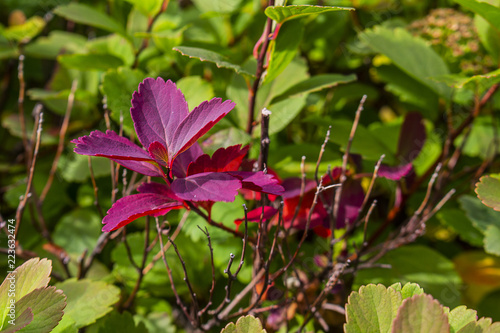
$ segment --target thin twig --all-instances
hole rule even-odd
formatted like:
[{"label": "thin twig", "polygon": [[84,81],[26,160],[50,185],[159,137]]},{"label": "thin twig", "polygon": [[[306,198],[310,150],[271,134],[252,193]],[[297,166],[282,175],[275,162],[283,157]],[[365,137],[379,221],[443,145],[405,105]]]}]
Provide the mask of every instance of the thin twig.
[{"label": "thin twig", "polygon": [[209,299],[205,307],[198,312],[198,316],[201,317],[211,306],[213,302],[213,296],[216,284],[215,269],[213,250],[213,248],[211,242],[211,238],[207,227],[206,226],[204,231],[199,225],[198,227],[205,235],[207,237],[208,245],[210,252],[212,280],[211,289],[210,287],[209,295]]},{"label": "thin twig", "polygon": [[47,194],[51,187],[57,168],[59,160],[64,148],[64,144],[65,138],[69,123],[70,118],[74,103],[74,99],[77,87],[78,80],[74,80],[72,84],[71,91],[68,97],[68,101],[66,110],[61,127],[59,134],[59,142],[57,147],[56,154],[53,161],[51,169],[50,169],[47,181],[40,195],[39,200],[39,204],[43,203]]},{"label": "thin twig", "polygon": [[269,122],[271,113],[268,109],[264,108],[261,113],[262,120],[261,123],[261,139],[260,152],[258,162],[260,170],[261,171],[267,170],[267,165],[269,150],[270,141],[269,134]]},{"label": "thin twig", "polygon": [[20,224],[27,201],[31,195],[31,189],[34,175],[35,165],[39,150],[41,139],[42,128],[43,118],[43,114],[41,111],[37,129],[37,133],[35,147],[31,161],[31,165],[29,171],[26,190],[17,208],[16,213],[16,218],[15,239],[19,231]]}]

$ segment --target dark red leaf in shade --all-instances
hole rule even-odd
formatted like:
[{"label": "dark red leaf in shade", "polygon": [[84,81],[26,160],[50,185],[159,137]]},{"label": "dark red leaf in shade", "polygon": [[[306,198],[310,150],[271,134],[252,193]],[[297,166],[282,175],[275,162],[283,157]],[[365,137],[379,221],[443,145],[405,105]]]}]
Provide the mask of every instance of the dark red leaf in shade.
[{"label": "dark red leaf in shade", "polygon": [[239,169],[243,159],[249,150],[249,146],[241,148],[241,145],[236,145],[225,148],[221,148],[214,152],[212,157],[206,154],[200,156],[192,163],[188,167],[187,175],[191,175],[206,172],[216,172],[235,171]]},{"label": "dark red leaf in shade", "polygon": [[238,171],[231,171],[227,173],[241,180],[241,184],[242,188],[243,188],[259,192],[262,192],[270,194],[279,195],[283,194],[284,190],[282,186],[278,184],[278,180],[271,174],[266,174],[261,171],[256,172]]},{"label": "dark red leaf in shade", "polygon": [[421,114],[419,113],[413,112],[407,114],[401,127],[398,145],[397,153],[396,155],[401,162],[401,164],[406,164],[412,162],[419,154],[426,140],[426,131]]},{"label": "dark red leaf in shade", "polygon": [[[250,222],[257,222],[264,221],[271,218],[272,217],[278,212],[278,210],[271,206],[265,206],[263,207],[259,207],[250,211],[247,212],[247,221]],[[243,221],[244,223],[245,218],[241,218],[236,220],[235,219],[235,223],[238,227]]]},{"label": "dark red leaf in shade", "polygon": [[314,227],[313,230],[317,235],[323,238],[328,238],[331,234],[331,230],[328,228],[321,225]]},{"label": "dark red leaf in shade", "polygon": [[341,194],[338,214],[337,219],[337,228],[342,228],[346,226],[346,222],[348,224],[355,222],[358,217],[360,209],[364,200],[365,194],[359,180],[348,179],[343,185]]},{"label": "dark red leaf in shade", "polygon": [[182,203],[172,200],[170,197],[155,193],[140,193],[138,194],[130,195],[122,198],[115,202],[109,210],[103,220],[104,227],[102,229],[103,232],[110,232],[126,225],[140,217],[149,215],[156,216],[160,216],[165,214],[171,210],[181,208],[183,207]]},{"label": "dark red leaf in shade", "polygon": [[156,164],[155,160],[151,158],[147,152],[126,138],[117,135],[114,131],[109,130],[105,133],[98,131],[91,132],[89,136],[84,136],[70,141],[75,144],[74,152],[82,155],[108,157],[125,167],[132,170],[148,176],[163,176]]},{"label": "dark red leaf in shade", "polygon": [[193,201],[218,201],[229,202],[234,201],[236,195],[241,187],[241,181],[238,179],[226,173],[217,173],[209,172],[192,175],[184,178],[178,178],[173,181],[171,187],[172,191],[179,197],[184,200]]},{"label": "dark red leaf in shade", "polygon": [[189,149],[178,155],[178,157],[174,160],[172,168],[172,172],[175,177],[179,177],[181,178],[186,177],[188,168],[191,163],[196,160],[199,156],[203,155],[203,151],[198,143],[194,143]]},{"label": "dark red leaf in shade", "polygon": [[408,164],[399,165],[394,167],[382,164],[379,169],[378,174],[378,176],[393,180],[398,180],[408,175],[409,173],[412,169],[412,163],[408,163]]}]

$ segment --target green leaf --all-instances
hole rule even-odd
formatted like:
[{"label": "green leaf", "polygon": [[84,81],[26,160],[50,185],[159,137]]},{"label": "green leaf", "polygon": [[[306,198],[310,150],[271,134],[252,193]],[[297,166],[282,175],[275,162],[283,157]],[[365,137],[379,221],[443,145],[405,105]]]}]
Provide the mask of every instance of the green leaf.
[{"label": "green leaf", "polygon": [[[71,154],[71,157],[63,164],[61,164],[60,169],[63,179],[69,182],[84,182],[90,178],[90,173],[88,163],[88,157],[83,155],[75,154]],[[95,178],[109,176],[111,172],[110,166],[110,162],[108,159],[100,157],[91,157],[92,164],[92,168],[94,173]]]},{"label": "green leaf", "polygon": [[264,333],[267,331],[261,327],[262,325],[259,319],[254,317],[250,315],[240,317],[235,324],[230,322],[225,328],[221,330],[221,333]]},{"label": "green leaf", "polygon": [[[56,244],[64,249],[68,254],[81,255],[85,250],[92,251],[94,248],[101,233],[102,224],[101,219],[96,213],[94,209],[84,210],[86,209],[76,209],[64,215],[58,222],[52,236]],[[74,236],[78,234],[78,238]]]},{"label": "green leaf", "polygon": [[30,308],[28,308],[18,316],[15,319],[15,325],[11,325],[9,324],[6,329],[0,331],[3,333],[11,333],[16,332],[27,326],[28,324],[32,322],[33,318],[33,314]]},{"label": "green leaf", "polygon": [[500,179],[489,176],[484,176],[480,178],[479,183],[476,183],[476,188],[475,190],[479,199],[481,200],[483,204],[487,206],[492,208],[497,211],[500,211]]},{"label": "green leaf", "polygon": [[24,49],[25,54],[29,56],[47,59],[55,59],[63,50],[67,53],[74,53],[83,52],[87,39],[81,35],[64,31],[51,31],[47,37],[40,37],[25,46]]},{"label": "green leaf", "polygon": [[215,95],[211,84],[205,80],[198,76],[189,76],[182,78],[176,82],[177,88],[181,90],[185,97],[188,104],[190,110],[192,110],[202,102],[208,100],[212,99]]},{"label": "green leaf", "polygon": [[270,48],[271,49],[268,67],[264,79],[263,84],[268,83],[275,79],[290,63],[294,58],[297,53],[299,44],[300,44],[304,30],[304,25],[300,20],[298,21],[290,22],[282,27],[278,36]]},{"label": "green leaf", "polygon": [[484,248],[487,253],[493,254],[499,256],[500,256],[500,227],[496,225],[489,225],[486,230],[485,232],[484,243]]},{"label": "green leaf", "polygon": [[495,28],[500,31],[500,8],[496,7],[485,2],[480,2],[476,0],[454,0],[455,2],[481,16],[489,22]]},{"label": "green leaf", "polygon": [[281,24],[287,21],[304,16],[314,14],[319,14],[332,11],[351,11],[356,9],[350,7],[340,7],[324,6],[302,5],[292,5],[290,6],[277,6],[267,7],[265,11],[266,16]]},{"label": "green leaf", "polygon": [[406,299],[414,296],[417,295],[423,294],[424,292],[423,288],[421,288],[418,284],[407,282],[403,287],[401,291],[402,297],[404,299]]},{"label": "green leaf", "polygon": [[336,86],[339,84],[351,82],[356,80],[356,75],[354,74],[347,75],[337,74],[320,74],[307,79],[298,83],[294,85],[288,89],[283,93],[273,98],[272,103],[275,103],[286,99],[292,97],[302,94],[318,91]]},{"label": "green leaf", "polygon": [[471,221],[466,215],[465,212],[459,209],[450,209],[446,208],[439,211],[437,215],[439,221],[449,227],[455,232],[456,232],[461,239],[471,244],[472,245],[482,247],[483,245],[483,239],[484,237],[481,231],[476,228]]},{"label": "green leaf", "polygon": [[152,17],[156,15],[160,10],[163,2],[163,0],[124,0],[134,5],[134,7],[147,17]]},{"label": "green leaf", "polygon": [[10,26],[2,30],[0,28],[0,33],[6,38],[10,40],[14,40],[18,42],[22,41],[26,43],[41,32],[45,26],[45,22],[44,19],[38,16],[35,16],[28,19],[25,23],[18,25]]},{"label": "green leaf", "polygon": [[68,68],[82,70],[82,71],[93,70],[99,70],[103,71],[107,70],[111,68],[116,68],[121,66],[124,64],[122,59],[113,55],[107,54],[73,54],[69,55],[61,55],[57,58],[60,63]]},{"label": "green leaf", "polygon": [[396,317],[397,311],[402,301],[401,293],[391,288],[387,288],[379,283],[378,285],[370,284],[365,286],[361,286],[358,292],[352,292],[348,298],[346,309],[346,323],[343,330],[347,333],[376,332],[387,332],[391,329],[393,320]]},{"label": "green leaf", "polygon": [[108,71],[103,77],[103,82],[101,88],[103,95],[105,95],[108,107],[111,111],[111,118],[118,123],[120,123],[120,117],[123,117],[123,126],[126,132],[131,133],[135,133],[134,125],[130,113],[132,95],[138,88],[139,83],[147,76],[140,70],[136,69],[131,69],[124,67],[120,67],[120,68]]},{"label": "green leaf", "polygon": [[445,99],[450,99],[451,89],[443,83],[439,83],[431,79],[431,77],[449,74],[448,68],[442,58],[429,46],[421,39],[413,36],[403,28],[397,28],[392,30],[381,26],[376,26],[374,29],[366,30],[360,34],[361,40],[368,44],[373,50],[386,56],[398,67],[412,77],[433,90]]},{"label": "green leaf", "polygon": [[[27,261],[17,268],[14,273],[9,273],[0,286],[0,304],[8,304],[10,298],[9,293],[11,293],[10,288],[11,281],[15,281],[15,295],[13,299],[19,300],[36,289],[47,287],[50,280],[50,275],[52,268],[51,261],[47,259],[34,258]],[[9,309],[5,308],[0,312],[0,325],[5,322]]]},{"label": "green leaf", "polygon": [[477,312],[471,309],[467,309],[467,307],[462,305],[457,307],[448,313],[448,319],[450,327],[450,333],[454,333],[458,331],[471,322],[477,322]]},{"label": "green leaf", "polygon": [[399,97],[402,102],[411,104],[418,107],[419,111],[423,114],[425,118],[435,119],[438,115],[439,101],[439,97],[436,92],[399,68],[394,65],[383,65],[376,68],[376,75],[383,81],[387,83],[385,89],[390,92]]},{"label": "green leaf", "polygon": [[[305,105],[307,96],[305,95],[291,98],[270,105],[268,108],[272,113],[270,117],[269,130],[269,135],[277,133],[287,126],[299,113]],[[260,127],[255,128],[255,135],[260,135]]]},{"label": "green leaf", "polygon": [[420,294],[404,300],[393,323],[392,332],[396,333],[400,332],[411,333],[449,333],[449,326],[448,319],[441,305],[429,295],[424,294]]},{"label": "green leaf", "polygon": [[124,312],[121,314],[116,311],[113,311],[107,316],[102,324],[99,328],[98,333],[113,333],[117,332],[124,333],[147,333],[148,331],[143,322],[136,325],[132,316],[129,312]]},{"label": "green leaf", "polygon": [[495,321],[500,321],[500,309],[498,306],[498,301],[500,298],[500,290],[498,289],[491,292],[484,296],[481,300],[477,306],[477,311],[482,315],[480,316],[491,317]]},{"label": "green leaf", "polygon": [[61,283],[57,284],[58,288],[62,289],[67,298],[67,306],[65,310],[65,316],[71,317],[77,328],[83,327],[95,322],[95,321],[113,310],[112,305],[119,301],[120,290],[115,286],[99,281],[68,279]]},{"label": "green leaf", "polygon": [[26,327],[19,331],[20,332],[44,333],[51,332],[61,319],[64,313],[63,310],[66,306],[66,297],[61,290],[56,290],[56,287],[52,287],[36,289],[16,302],[16,312],[22,315],[27,311],[33,312],[33,320]]},{"label": "green leaf", "polygon": [[193,2],[200,11],[204,13],[212,12],[224,14],[222,13],[231,13],[241,7],[242,0],[212,0],[208,1],[204,0],[193,0]]},{"label": "green leaf", "polygon": [[108,31],[117,33],[129,39],[130,38],[126,33],[125,29],[113,18],[87,5],[73,2],[69,4],[59,6],[54,9],[54,13],[68,20],[102,29]]},{"label": "green leaf", "polygon": [[425,246],[419,245],[409,245],[393,250],[380,259],[377,263],[382,264],[390,265],[391,269],[377,268],[366,269],[359,271],[354,282],[353,288],[370,283],[381,283],[385,285],[390,285],[397,282],[405,283],[410,282],[416,283],[424,289],[425,291],[441,301],[444,305],[454,307],[460,304],[460,296],[461,280],[455,269],[454,263],[438,252]]},{"label": "green leaf", "polygon": [[195,47],[179,46],[174,48],[174,50],[179,52],[183,55],[192,58],[196,58],[201,61],[205,61],[213,63],[219,68],[226,68],[234,70],[236,73],[250,77],[255,77],[252,73],[248,72],[238,65],[231,62],[224,56],[216,52],[206,49],[199,48]]},{"label": "green leaf", "polygon": [[484,233],[490,225],[494,225],[500,228],[500,212],[497,212],[486,206],[482,204],[480,200],[476,197],[469,195],[462,195],[458,200],[462,208],[466,213],[468,217],[472,222],[474,226]]},{"label": "green leaf", "polygon": [[475,15],[474,20],[475,26],[481,42],[490,55],[491,55],[498,65],[500,59],[500,31],[495,28],[487,22],[484,18],[479,15]]}]

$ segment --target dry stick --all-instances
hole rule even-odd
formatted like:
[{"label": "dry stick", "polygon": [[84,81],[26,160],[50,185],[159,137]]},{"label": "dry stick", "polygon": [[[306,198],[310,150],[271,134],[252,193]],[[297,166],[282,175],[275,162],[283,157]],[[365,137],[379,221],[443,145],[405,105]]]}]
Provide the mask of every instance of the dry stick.
[{"label": "dry stick", "polygon": [[371,193],[373,189],[376,178],[377,179],[380,166],[382,162],[385,157],[384,153],[380,158],[375,166],[372,178],[371,179],[368,189],[366,193],[362,204],[359,210],[358,209],[358,214],[360,214],[364,209],[369,199]]},{"label": "dry stick", "polygon": [[93,188],[94,198],[94,205],[96,208],[98,212],[101,219],[101,221],[104,217],[104,215],[102,209],[99,203],[98,196],[98,189],[95,178],[93,169],[92,164],[91,156],[88,156],[88,164],[90,175],[91,180]]},{"label": "dry stick", "polygon": [[[272,19],[267,18],[266,25],[264,33],[264,39],[258,56],[257,63],[256,76],[252,86],[252,88],[249,92],[249,110],[248,116],[247,127],[246,131],[250,136],[252,133],[254,120],[255,104],[258,90],[260,85],[260,81],[262,76],[264,72],[264,68],[267,51],[269,45],[270,37],[271,32],[273,23]],[[274,6],[274,0],[268,0],[268,6]]]},{"label": "dry stick", "polygon": [[23,145],[25,152],[25,156],[28,169],[31,164],[31,160],[32,154],[30,154],[30,143],[28,142],[26,124],[24,113],[24,103],[25,91],[24,68],[24,61],[25,57],[22,53],[19,57],[18,70],[19,90],[18,103],[19,119],[21,128],[21,132]]},{"label": "dry stick", "polygon": [[24,194],[17,208],[16,213],[16,226],[14,236],[17,240],[17,235],[19,231],[20,224],[26,204],[28,199],[31,195],[31,189],[34,173],[36,160],[38,155],[41,138],[43,118],[43,114],[41,111],[37,129],[37,133],[35,147],[31,161],[31,165],[29,170],[29,174],[27,182],[27,186]]},{"label": "dry stick", "polygon": [[269,135],[269,122],[271,113],[268,109],[264,108],[261,113],[262,120],[261,123],[261,141],[259,159],[258,158],[259,171],[263,171],[267,169],[270,140]]},{"label": "dry stick", "polygon": [[[341,185],[335,192],[333,207],[333,215],[331,221],[331,230],[335,230],[336,219],[338,215],[338,212],[340,203],[340,199],[342,191],[342,186],[346,179],[347,164],[351,147],[357,127],[359,123],[360,115],[367,97],[367,95],[363,95],[356,112],[354,121],[351,130],[345,152],[343,156],[342,163],[341,173],[339,181]],[[330,242],[332,248],[334,243],[334,239],[333,236]]]},{"label": "dry stick", "polygon": [[231,272],[231,267],[235,256],[231,252],[227,267],[224,273],[226,273],[228,277],[227,285],[225,287],[226,293],[225,297],[221,303],[214,311],[210,311],[209,313],[214,316],[215,319],[219,320],[219,315],[226,304],[230,302],[231,289],[233,281],[235,281],[244,263],[244,257],[245,257],[248,238],[248,227],[247,208],[244,203],[243,208],[244,208],[245,220],[244,219],[245,227],[242,251],[239,264],[237,269],[233,275]]},{"label": "dry stick", "polygon": [[165,253],[163,250],[164,246],[163,247],[162,231],[160,227],[158,217],[155,217],[156,226],[160,244],[162,250],[161,252],[163,261],[166,268],[172,290],[176,299],[177,304],[181,309],[186,317],[191,323],[194,326],[196,326],[196,322],[190,315],[188,310],[181,300],[179,295],[175,287],[175,286],[171,269],[166,258]]},{"label": "dry stick", "polygon": [[[150,220],[150,216],[146,216],[145,233],[145,237],[143,253],[142,259],[140,268],[134,261],[131,252],[129,255],[130,261],[136,269],[139,275],[133,290],[129,297],[123,305],[121,309],[125,310],[129,309],[135,299],[136,295],[140,288],[141,283],[144,277],[143,270],[146,264],[147,257],[149,253],[149,246],[150,240],[149,236]],[[126,244],[127,250],[129,253],[128,243],[126,242],[126,238],[124,235],[124,244]]]},{"label": "dry stick", "polygon": [[[166,252],[170,246],[170,243],[166,243],[164,247],[155,255],[151,261],[143,270],[143,274],[147,274],[153,267],[156,262],[161,258],[162,258],[162,252]],[[187,219],[189,212],[190,211],[186,210],[178,224],[174,232],[171,237],[174,241],[176,239],[180,232]],[[157,242],[153,241],[150,246],[151,247],[155,245],[156,243]]]},{"label": "dry stick", "polygon": [[199,306],[197,296],[193,289],[189,279],[187,271],[185,262],[182,257],[179,251],[177,246],[173,240],[167,235],[167,237],[169,241],[172,245],[181,263],[182,269],[183,267],[184,277],[183,281],[184,280],[187,286],[190,293],[193,304],[194,320],[196,322],[196,326],[194,327],[199,327],[200,325],[200,318],[198,314],[199,310]]},{"label": "dry stick", "polygon": [[213,296],[216,284],[215,269],[213,250],[213,248],[211,242],[211,238],[207,227],[206,226],[204,231],[199,225],[198,227],[202,233],[204,233],[207,238],[209,250],[210,250],[211,268],[212,278],[212,282],[211,287],[209,293],[209,299],[205,307],[198,312],[198,316],[200,317],[209,309],[213,302]]},{"label": "dry stick", "polygon": [[39,200],[40,206],[44,201],[47,194],[51,187],[57,168],[60,157],[64,148],[64,144],[65,138],[69,123],[70,118],[74,103],[74,99],[77,87],[78,80],[73,80],[71,90],[68,99],[66,111],[63,120],[59,134],[59,141],[54,159],[49,174],[47,181],[40,195]]},{"label": "dry stick", "polygon": [[[377,200],[373,200],[373,201],[364,219],[363,238],[363,243],[361,244],[365,245],[366,241],[367,232],[367,228],[368,222],[374,209],[377,204]],[[359,259],[359,256],[358,257]]]},{"label": "dry stick", "polygon": [[318,186],[320,181],[319,178],[319,168],[322,157],[326,148],[326,144],[327,144],[330,138],[331,130],[331,126],[329,126],[328,130],[327,130],[323,144],[321,146],[320,152],[318,158],[315,169],[315,173],[314,175],[317,186]]}]

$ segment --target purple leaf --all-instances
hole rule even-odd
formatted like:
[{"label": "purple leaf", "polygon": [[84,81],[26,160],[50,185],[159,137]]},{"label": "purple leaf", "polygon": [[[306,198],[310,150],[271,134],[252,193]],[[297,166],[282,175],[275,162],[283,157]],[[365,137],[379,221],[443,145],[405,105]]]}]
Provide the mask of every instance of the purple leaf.
[{"label": "purple leaf", "polygon": [[150,161],[154,160],[149,156],[147,152],[126,138],[117,135],[114,131],[109,130],[105,133],[98,131],[91,132],[89,136],[84,136],[70,141],[75,144],[74,152],[83,155],[108,157],[119,160],[121,159]]},{"label": "purple leaf", "polygon": [[172,142],[168,146],[171,160],[175,159],[176,156],[184,151],[197,141],[200,137],[206,133],[222,118],[234,108],[235,104],[228,100],[222,102],[222,98],[213,98],[212,100],[203,102],[192,111],[178,126],[172,136]]},{"label": "purple leaf", "polygon": [[166,147],[161,143],[157,141],[153,141],[149,146],[148,150],[151,157],[160,164],[164,166],[166,166],[168,162],[168,151]]},{"label": "purple leaf", "polygon": [[426,130],[422,121],[422,117],[420,113],[413,112],[407,114],[402,125],[400,132],[398,144],[397,155],[402,164],[406,164],[412,162],[419,154],[426,140]]},{"label": "purple leaf", "polygon": [[184,178],[178,178],[173,181],[171,187],[172,191],[180,198],[184,200],[195,201],[220,201],[229,202],[233,201],[238,192],[241,187],[241,182],[236,178],[226,173],[216,173],[209,172],[192,175]]},{"label": "purple leaf", "polygon": [[[282,185],[285,191],[283,194],[283,198],[286,199],[300,196],[301,190],[302,182],[301,178],[294,177],[292,178],[288,178],[283,181]],[[306,179],[305,181],[304,194],[316,189],[317,185],[315,181]]]},{"label": "purple leaf", "polygon": [[159,216],[163,215],[173,209],[183,208],[182,203],[173,200],[167,196],[155,193],[140,193],[138,194],[130,195],[122,198],[115,202],[109,210],[103,220],[104,227],[102,229],[103,232],[109,232],[124,226],[138,218],[146,215]]},{"label": "purple leaf", "polygon": [[141,193],[148,193],[161,195],[169,198],[173,200],[181,201],[182,200],[178,197],[176,195],[171,189],[169,185],[153,182],[149,182],[151,183],[144,183],[139,186],[137,190]]},{"label": "purple leaf", "polygon": [[242,161],[249,149],[249,145],[241,149],[241,145],[237,145],[226,148],[219,148],[211,157],[206,154],[199,156],[194,162],[190,164],[187,173],[189,175],[206,172],[214,172],[237,171],[241,165]]},{"label": "purple leaf", "polygon": [[148,176],[162,176],[161,172],[157,166],[155,161],[148,155],[148,153],[127,139],[116,134],[114,131],[109,130],[105,133],[95,131],[91,132],[89,136],[83,136],[70,142],[77,144],[73,152],[83,155],[107,157],[129,169]]},{"label": "purple leaf", "polygon": [[400,165],[392,167],[387,165],[382,164],[379,169],[378,174],[378,176],[393,180],[399,180],[407,175],[412,169],[412,163],[407,163],[409,164]]},{"label": "purple leaf", "polygon": [[187,150],[177,156],[173,163],[172,168],[172,172],[175,177],[186,177],[188,168],[191,163],[196,160],[200,156],[204,154],[201,148],[198,143],[195,143]]},{"label": "purple leaf", "polygon": [[143,82],[139,84],[138,91],[134,92],[132,99],[132,107],[130,111],[138,137],[144,147],[149,147],[152,142],[157,141],[170,149],[174,133],[179,124],[188,116],[189,111],[187,103],[182,93],[171,80],[165,81],[160,77],[156,79],[150,78],[146,78]]},{"label": "purple leaf", "polygon": [[277,179],[271,174],[266,174],[261,171],[257,172],[237,171],[231,171],[227,173],[236,177],[241,180],[243,188],[259,192],[262,192],[270,194],[279,195],[283,194],[284,190],[283,186],[279,185]]}]

